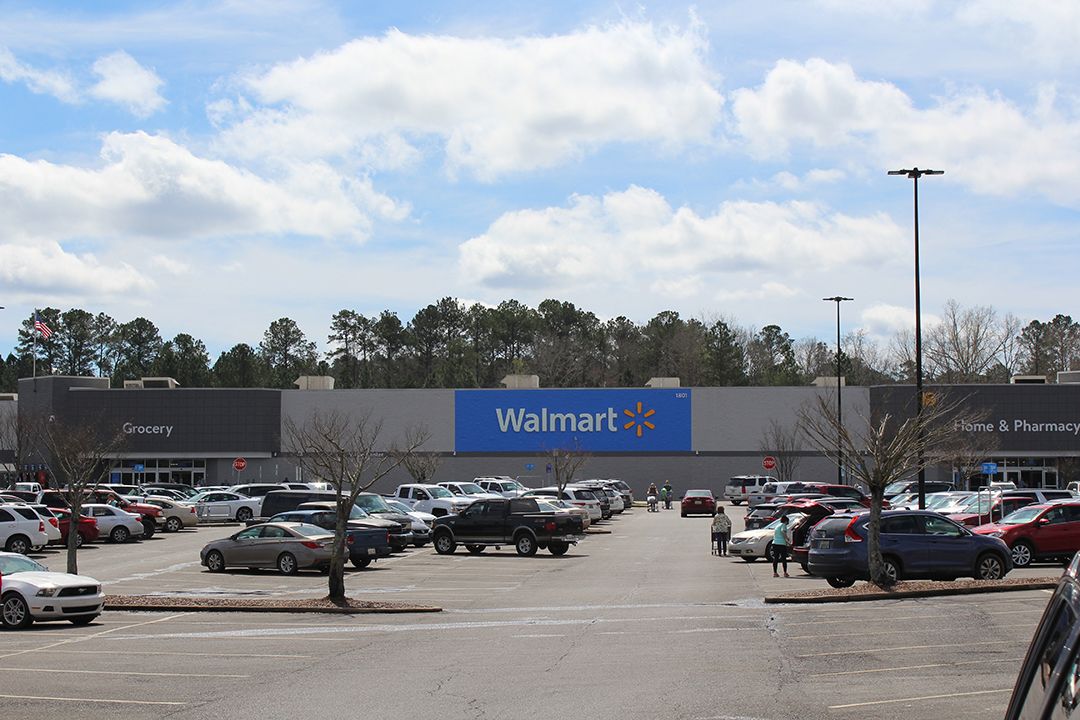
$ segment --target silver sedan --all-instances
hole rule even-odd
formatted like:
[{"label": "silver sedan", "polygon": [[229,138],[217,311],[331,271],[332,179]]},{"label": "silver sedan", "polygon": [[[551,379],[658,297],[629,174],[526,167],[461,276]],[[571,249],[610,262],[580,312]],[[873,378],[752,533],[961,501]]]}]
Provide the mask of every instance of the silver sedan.
[{"label": "silver sedan", "polygon": [[243,530],[229,537],[208,543],[201,551],[201,563],[211,572],[222,572],[228,567],[236,566],[252,568],[275,567],[283,574],[291,575],[304,568],[317,568],[321,570],[329,567],[334,536],[321,527],[302,523],[286,522],[278,522],[257,525]]}]

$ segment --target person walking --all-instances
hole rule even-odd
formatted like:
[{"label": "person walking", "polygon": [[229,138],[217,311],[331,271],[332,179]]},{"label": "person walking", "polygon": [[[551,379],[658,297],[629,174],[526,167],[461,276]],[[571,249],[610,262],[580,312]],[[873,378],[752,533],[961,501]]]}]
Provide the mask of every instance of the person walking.
[{"label": "person walking", "polygon": [[671,505],[673,490],[670,484],[670,481],[666,481],[662,489],[664,504],[665,502],[665,509],[671,509]]},{"label": "person walking", "polygon": [[712,524],[712,539],[716,546],[714,553],[719,556],[727,556],[727,544],[729,539],[732,526],[731,520],[726,514],[724,508],[718,505],[716,514],[713,519]]},{"label": "person walking", "polygon": [[784,577],[790,577],[788,573],[788,557],[790,545],[790,529],[788,525],[788,518],[785,516],[780,518],[777,526],[774,530],[774,537],[772,545],[772,557],[774,577],[779,577],[778,572],[778,565],[782,564]]},{"label": "person walking", "polygon": [[646,494],[647,498],[647,510],[653,512],[658,512],[658,507],[657,503],[658,499],[658,491],[655,483],[650,483]]}]

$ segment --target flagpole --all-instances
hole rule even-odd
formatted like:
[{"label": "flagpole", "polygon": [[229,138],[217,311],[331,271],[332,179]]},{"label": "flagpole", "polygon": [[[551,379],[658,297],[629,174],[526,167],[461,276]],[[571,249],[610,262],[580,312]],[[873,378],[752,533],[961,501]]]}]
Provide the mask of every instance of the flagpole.
[{"label": "flagpole", "polygon": [[38,317],[36,307],[34,310],[34,323],[32,329],[33,340],[32,365],[32,378],[36,378],[36,357],[37,337],[38,331],[36,322]]}]

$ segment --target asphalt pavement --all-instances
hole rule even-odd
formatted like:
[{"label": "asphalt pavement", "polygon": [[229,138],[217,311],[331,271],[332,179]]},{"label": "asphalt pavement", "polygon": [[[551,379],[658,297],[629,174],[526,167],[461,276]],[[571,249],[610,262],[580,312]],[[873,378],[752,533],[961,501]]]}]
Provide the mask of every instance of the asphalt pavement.
[{"label": "asphalt pavement", "polygon": [[[110,612],[85,629],[58,623],[0,634],[0,700],[6,718],[33,718],[90,707],[125,718],[341,717],[466,718],[676,718],[726,720],[833,718],[981,718],[1001,716],[1019,664],[1050,592],[1044,591],[814,606],[763,606],[765,593],[822,586],[795,568],[792,579],[773,579],[770,566],[710,555],[707,518],[680,518],[676,510],[652,513],[639,508],[608,523],[611,535],[594,535],[564,556],[517,557],[512,549],[439,557],[429,546],[377,562],[370,570],[348,572],[347,586],[352,597],[437,603],[446,611],[428,615],[338,615]],[[269,571],[210,574],[198,565],[198,550],[206,541],[238,530],[234,527],[209,527],[126,546],[101,545],[81,553],[81,570],[105,582],[109,594],[163,593],[211,596],[317,596],[325,592],[326,578],[314,572],[288,578]],[[1058,575],[1061,567],[1042,566],[1018,575]],[[62,569],[61,554],[38,558]],[[738,528],[742,509],[730,508]]]}]

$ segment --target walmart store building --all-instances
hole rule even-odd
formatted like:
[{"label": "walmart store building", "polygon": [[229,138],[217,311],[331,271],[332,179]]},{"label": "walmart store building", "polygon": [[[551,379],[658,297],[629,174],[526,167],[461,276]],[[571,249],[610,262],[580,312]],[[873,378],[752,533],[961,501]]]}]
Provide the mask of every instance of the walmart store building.
[{"label": "walmart store building", "polygon": [[[290,420],[301,425],[312,412],[338,411],[382,423],[379,444],[387,450],[411,429],[423,428],[429,436],[421,450],[439,453],[443,458],[435,480],[462,480],[484,475],[509,475],[532,487],[548,483],[546,452],[556,448],[579,448],[589,455],[578,477],[621,477],[640,493],[651,482],[671,481],[678,491],[692,487],[719,490],[730,475],[762,474],[763,439],[773,421],[793,429],[800,409],[823,393],[835,399],[835,388],[799,387],[448,390],[444,389],[310,390],[158,388],[110,389],[108,378],[50,376],[19,380],[18,412],[100,425],[124,433],[128,441],[113,467],[114,482],[181,482],[199,485],[299,479],[295,459],[282,449],[283,426]],[[985,440],[987,459],[999,464],[998,477],[1028,486],[1064,486],[1071,466],[1080,464],[1080,384],[943,386],[935,389],[960,398],[986,419],[972,434]],[[910,412],[915,391],[909,385],[843,389],[843,419],[854,429],[862,418]],[[803,440],[794,479],[836,481],[835,465]],[[410,479],[401,468],[375,489],[385,491]],[[933,468],[927,477],[951,478],[952,467]],[[232,462],[244,457],[247,468],[237,473]]]}]

